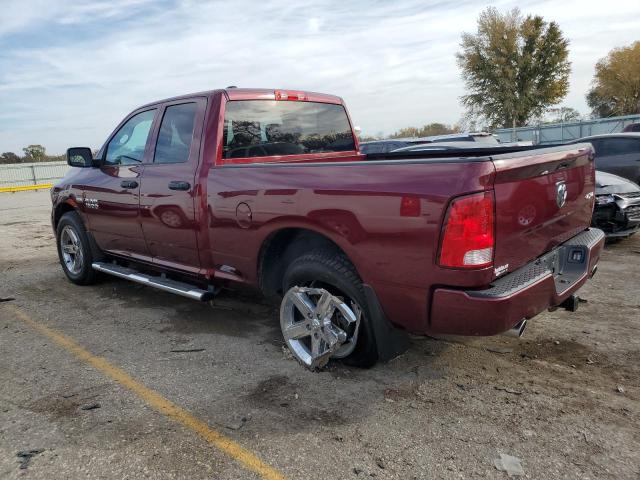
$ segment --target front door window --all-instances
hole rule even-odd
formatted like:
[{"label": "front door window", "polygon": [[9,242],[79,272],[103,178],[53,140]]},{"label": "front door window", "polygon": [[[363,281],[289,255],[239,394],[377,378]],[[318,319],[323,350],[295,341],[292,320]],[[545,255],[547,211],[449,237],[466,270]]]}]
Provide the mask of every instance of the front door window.
[{"label": "front door window", "polygon": [[104,164],[107,165],[133,165],[140,164],[143,159],[147,141],[155,113],[155,110],[149,110],[137,114],[130,118],[118,131],[110,141],[107,147]]}]

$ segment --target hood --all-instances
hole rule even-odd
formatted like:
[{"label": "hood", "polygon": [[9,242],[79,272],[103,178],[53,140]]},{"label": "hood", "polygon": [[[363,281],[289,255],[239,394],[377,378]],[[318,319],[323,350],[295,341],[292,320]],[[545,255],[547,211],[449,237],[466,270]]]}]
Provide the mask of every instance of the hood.
[{"label": "hood", "polygon": [[640,186],[622,177],[601,171],[596,171],[596,183],[595,194],[598,195],[614,194],[627,193],[631,193],[640,191]]}]

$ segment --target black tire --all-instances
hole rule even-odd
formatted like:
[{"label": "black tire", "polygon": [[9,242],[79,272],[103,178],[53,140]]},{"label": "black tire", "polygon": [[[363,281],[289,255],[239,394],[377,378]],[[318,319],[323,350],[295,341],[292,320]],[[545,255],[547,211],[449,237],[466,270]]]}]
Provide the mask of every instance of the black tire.
[{"label": "black tire", "polygon": [[287,292],[292,286],[317,286],[317,284],[328,290],[338,291],[349,297],[358,304],[362,312],[357,343],[353,352],[342,360],[346,364],[362,368],[371,368],[378,360],[378,352],[361,279],[352,263],[342,253],[328,249],[314,251],[303,255],[292,261],[285,272],[283,279],[283,292]]},{"label": "black tire", "polygon": [[[61,218],[56,229],[57,249],[60,262],[63,270],[68,279],[72,282],[78,285],[89,285],[95,283],[99,277],[99,273],[92,268],[92,263],[97,260],[100,260],[96,254],[96,249],[92,244],[82,221],[76,212],[67,212]],[[79,269],[76,273],[68,267],[63,256],[62,247],[62,237],[64,229],[70,229],[77,237],[79,247],[82,251],[81,261],[79,263]]]}]

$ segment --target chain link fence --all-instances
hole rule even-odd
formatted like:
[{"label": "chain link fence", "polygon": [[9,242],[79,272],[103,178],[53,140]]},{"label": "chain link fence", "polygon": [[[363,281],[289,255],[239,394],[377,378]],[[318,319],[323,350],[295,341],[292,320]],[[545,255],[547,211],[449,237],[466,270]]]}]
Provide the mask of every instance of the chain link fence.
[{"label": "chain link fence", "polygon": [[[539,144],[562,143],[588,136],[601,134],[616,133],[621,132],[625,126],[634,123],[640,123],[640,115],[624,116],[578,122],[522,127],[515,129],[515,141],[530,141],[534,144]],[[514,129],[499,129],[494,132],[498,137],[501,142],[509,142],[513,141]]]}]

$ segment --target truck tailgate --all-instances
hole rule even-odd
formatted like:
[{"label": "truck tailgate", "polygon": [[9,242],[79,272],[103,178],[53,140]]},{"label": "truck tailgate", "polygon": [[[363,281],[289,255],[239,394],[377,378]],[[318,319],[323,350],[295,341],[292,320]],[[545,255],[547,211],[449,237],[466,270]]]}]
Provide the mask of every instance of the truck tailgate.
[{"label": "truck tailgate", "polygon": [[505,154],[492,157],[496,172],[494,188],[496,204],[496,240],[494,261],[495,277],[512,271],[536,258],[590,226],[594,203],[595,173],[591,144],[580,144],[570,146]]}]

